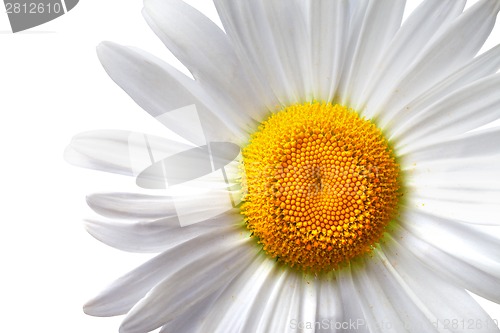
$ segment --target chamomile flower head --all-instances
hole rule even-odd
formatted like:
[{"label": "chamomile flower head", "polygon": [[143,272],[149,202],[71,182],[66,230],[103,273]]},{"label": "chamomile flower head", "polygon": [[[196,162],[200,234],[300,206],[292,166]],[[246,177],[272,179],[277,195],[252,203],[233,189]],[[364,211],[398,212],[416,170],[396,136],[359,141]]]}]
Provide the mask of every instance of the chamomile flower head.
[{"label": "chamomile flower head", "polygon": [[65,153],[69,163],[135,177],[143,193],[99,193],[88,196],[88,204],[100,217],[86,222],[87,230],[100,241],[124,251],[160,253],[151,260],[122,277],[85,305],[86,313],[97,316],[126,315],[120,333],[173,332],[421,332],[466,331],[473,325],[471,332],[499,332],[497,326],[466,290],[500,303],[500,181],[500,128],[479,129],[500,117],[500,46],[478,53],[491,32],[500,8],[500,0],[480,0],[465,9],[466,0],[423,0],[404,21],[405,0],[214,0],[222,28],[181,0],[145,0],[143,14],[147,22],[173,54],[190,70],[192,78],[144,51],[105,41],[98,48],[98,57],[111,78],[148,113],[183,138],[185,142],[139,133],[115,130],[86,132],[75,137]]}]

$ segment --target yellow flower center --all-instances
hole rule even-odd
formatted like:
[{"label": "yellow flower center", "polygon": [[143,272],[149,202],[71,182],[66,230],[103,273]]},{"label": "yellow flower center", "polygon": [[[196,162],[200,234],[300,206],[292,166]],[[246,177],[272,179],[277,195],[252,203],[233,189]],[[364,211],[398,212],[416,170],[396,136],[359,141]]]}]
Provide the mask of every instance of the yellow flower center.
[{"label": "yellow flower center", "polygon": [[247,226],[267,254],[290,266],[316,273],[331,270],[359,255],[369,252],[380,239],[387,225],[396,213],[399,198],[398,167],[393,154],[381,131],[370,121],[360,118],[357,113],[343,106],[321,103],[304,103],[290,106],[271,116],[252,135],[248,144],[243,150],[244,186],[245,193],[242,210]]}]

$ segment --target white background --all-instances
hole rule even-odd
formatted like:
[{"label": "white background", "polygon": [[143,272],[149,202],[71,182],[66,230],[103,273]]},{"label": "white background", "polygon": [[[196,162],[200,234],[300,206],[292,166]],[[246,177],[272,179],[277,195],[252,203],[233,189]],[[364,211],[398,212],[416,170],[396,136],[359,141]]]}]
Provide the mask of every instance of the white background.
[{"label": "white background", "polygon": [[[93,214],[85,205],[85,194],[100,191],[121,191],[134,189],[134,179],[77,168],[66,163],[62,157],[64,149],[74,134],[92,129],[127,129],[161,135],[168,135],[165,129],[143,111],[107,77],[95,54],[95,47],[102,39],[143,48],[180,66],[150,30],[141,16],[142,1],[108,0],[104,1],[82,0],[71,12],[55,20],[25,32],[12,34],[3,6],[0,5],[0,180],[0,264],[3,272],[0,276],[0,332],[117,332],[121,318],[95,318],[84,315],[81,309],[83,303],[111,281],[146,260],[149,256],[124,253],[100,244],[84,231],[81,220]],[[217,21],[215,10],[207,0],[190,0],[189,2]],[[483,302],[494,319],[500,319],[500,306],[487,302]],[[495,32],[485,49],[500,43],[499,28]]]}]

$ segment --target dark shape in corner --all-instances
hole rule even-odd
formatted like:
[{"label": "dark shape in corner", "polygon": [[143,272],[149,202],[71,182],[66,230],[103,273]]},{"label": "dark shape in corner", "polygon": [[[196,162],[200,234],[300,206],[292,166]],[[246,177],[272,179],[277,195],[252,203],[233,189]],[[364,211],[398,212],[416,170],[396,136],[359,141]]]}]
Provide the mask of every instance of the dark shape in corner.
[{"label": "dark shape in corner", "polygon": [[33,0],[4,0],[5,7],[10,23],[12,30],[14,33],[32,28],[50,21],[65,14],[65,9],[62,2],[63,1],[67,11],[73,9],[80,0],[38,0],[34,3]]}]

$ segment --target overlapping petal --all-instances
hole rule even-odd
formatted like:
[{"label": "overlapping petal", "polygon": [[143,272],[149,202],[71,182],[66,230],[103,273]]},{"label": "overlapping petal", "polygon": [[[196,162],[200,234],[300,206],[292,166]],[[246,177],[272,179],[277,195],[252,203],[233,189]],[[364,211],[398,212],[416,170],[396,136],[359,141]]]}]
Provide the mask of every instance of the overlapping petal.
[{"label": "overlapping petal", "polygon": [[252,118],[261,121],[265,113],[265,106],[253,92],[254,87],[249,82],[244,73],[241,63],[238,59],[227,35],[207,17],[182,1],[178,0],[161,1],[157,0],[146,0],[144,4],[143,15],[148,23],[158,36],[170,50],[191,72],[203,88],[215,102],[228,116],[232,114],[240,118],[239,123],[252,130],[254,124]]},{"label": "overlapping petal", "polygon": [[65,152],[65,159],[69,162],[78,166],[109,172],[131,176],[135,176],[156,161],[173,155],[181,151],[191,148],[192,146],[177,141],[141,133],[121,130],[97,130],[79,134],[74,137]]},{"label": "overlapping petal", "polygon": [[[400,241],[391,237],[382,246],[383,251],[379,252],[381,262],[399,284],[394,286],[401,288],[411,296],[418,309],[415,313],[407,313],[412,316],[420,312],[427,318],[427,322],[423,321],[426,326],[429,322],[440,331],[451,329],[456,332],[465,332],[469,330],[468,325],[449,327],[453,320],[462,320],[467,323],[473,322],[475,332],[500,332],[494,322],[475,300],[461,287],[459,287],[440,277],[431,270],[418,261]],[[410,327],[410,331],[418,332],[424,330],[420,325],[416,327]]]},{"label": "overlapping petal", "polygon": [[394,82],[388,82],[378,97],[373,99],[367,103],[366,108],[371,111],[371,115],[379,115],[382,123],[386,123],[409,102],[417,97],[435,84],[455,71],[473,58],[482,46],[493,28],[500,5],[499,1],[482,0],[466,11],[444,29],[431,38],[422,51],[406,69],[400,75],[398,80]]},{"label": "overlapping petal", "polygon": [[234,142],[242,138],[245,134],[243,119],[236,113],[226,113],[218,107],[204,89],[197,83],[163,61],[141,50],[123,46],[108,41],[100,44],[97,50],[99,58],[105,69],[112,79],[123,89],[146,111],[170,129],[196,145],[200,146],[212,141],[227,141]]},{"label": "overlapping petal", "polygon": [[[118,279],[110,285],[102,292],[87,303],[84,308],[86,313],[96,316],[112,316],[125,314],[155,286],[171,274],[181,269],[186,268],[197,262],[204,260],[214,260],[220,256],[221,252],[221,248],[238,244],[241,242],[241,237],[232,227],[233,232],[220,233],[218,229],[214,228],[208,229],[206,233],[163,252],[154,258]],[[220,244],[215,247],[214,244]]]},{"label": "overlapping petal", "polygon": [[[194,261],[189,265],[175,270],[171,270],[163,277],[162,281],[153,287],[128,313],[119,330],[123,333],[135,333],[148,332],[162,326],[184,312],[194,305],[208,297],[217,290],[226,286],[243,270],[245,266],[256,254],[248,248],[249,238],[233,242],[222,242],[209,254]],[[192,268],[196,267],[195,273]]]}]

